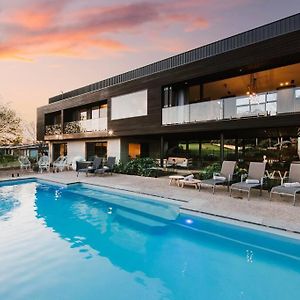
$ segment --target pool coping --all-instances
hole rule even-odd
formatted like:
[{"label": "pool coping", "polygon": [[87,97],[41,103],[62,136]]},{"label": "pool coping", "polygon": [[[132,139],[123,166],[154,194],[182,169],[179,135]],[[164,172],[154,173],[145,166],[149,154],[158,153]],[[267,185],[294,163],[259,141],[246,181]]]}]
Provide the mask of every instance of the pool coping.
[{"label": "pool coping", "polygon": [[256,222],[228,216],[216,214],[201,210],[183,207],[181,205],[189,201],[185,200],[167,197],[162,196],[144,192],[133,191],[123,188],[116,187],[112,187],[108,185],[89,183],[78,181],[69,182],[65,183],[58,180],[48,179],[38,177],[34,176],[29,176],[27,177],[17,177],[8,179],[6,178],[1,178],[0,182],[24,181],[29,180],[35,180],[43,182],[48,182],[66,186],[77,184],[88,185],[107,189],[120,191],[124,193],[131,194],[141,195],[145,197],[151,197],[152,200],[161,201],[167,203],[178,204],[180,211],[180,213],[189,214],[191,215],[218,221],[233,225],[240,226],[245,228],[257,230],[286,237],[295,239],[300,240],[300,231],[295,230],[291,230],[281,227],[264,224]]}]

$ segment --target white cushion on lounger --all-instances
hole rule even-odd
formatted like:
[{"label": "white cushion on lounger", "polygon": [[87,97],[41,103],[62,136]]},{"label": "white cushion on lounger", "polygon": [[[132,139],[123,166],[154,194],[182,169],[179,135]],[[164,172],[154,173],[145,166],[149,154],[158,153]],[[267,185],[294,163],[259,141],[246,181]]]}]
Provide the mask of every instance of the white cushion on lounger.
[{"label": "white cushion on lounger", "polygon": [[249,184],[258,184],[261,182],[259,180],[255,179],[246,179],[246,183]]},{"label": "white cushion on lounger", "polygon": [[222,176],[214,175],[213,178],[214,180],[218,180],[225,181],[226,179],[226,177]]},{"label": "white cushion on lounger", "polygon": [[185,177],[184,176],[184,180],[191,181],[194,179],[194,175],[192,174],[190,175],[189,175]]},{"label": "white cushion on lounger", "polygon": [[294,182],[292,183],[284,183],[283,185],[286,187],[298,187],[299,186],[300,188],[300,183],[298,182]]}]

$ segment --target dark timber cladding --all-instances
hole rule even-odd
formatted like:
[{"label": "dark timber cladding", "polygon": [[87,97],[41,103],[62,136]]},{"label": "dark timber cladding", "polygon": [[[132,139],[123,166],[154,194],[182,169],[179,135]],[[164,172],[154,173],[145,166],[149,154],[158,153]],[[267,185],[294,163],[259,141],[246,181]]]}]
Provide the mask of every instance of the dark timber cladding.
[{"label": "dark timber cladding", "polygon": [[[38,108],[37,113],[37,132],[38,140],[44,140],[45,120],[45,115],[60,112],[63,117],[64,110],[75,109],[103,100],[107,100],[107,129],[114,131],[114,136],[130,136],[171,135],[182,133],[194,135],[210,134],[223,132],[225,137],[232,131],[252,129],[294,126],[300,127],[300,113],[233,120],[212,121],[193,123],[177,124],[162,126],[162,87],[173,84],[186,82],[193,85],[193,80],[201,81],[201,83],[209,82],[257,72],[300,62],[300,14],[298,14],[235,36],[167,59],[99,82],[67,93],[50,98],[48,105]],[[111,97],[148,89],[148,112],[147,116],[111,120]],[[91,137],[87,134],[81,137],[77,134],[78,139]],[[65,140],[66,135],[60,137]]]},{"label": "dark timber cladding", "polygon": [[300,30],[300,13],[283,19],[236,35],[192,50],[179,54],[158,62],[153,63],[143,67],[115,76],[109,78],[63,94],[55,96],[49,99],[49,103],[53,103],[65,99],[92,92],[123,83],[140,78],[151,75],[205,59],[211,57],[230,51],[248,46],[296,31]]}]

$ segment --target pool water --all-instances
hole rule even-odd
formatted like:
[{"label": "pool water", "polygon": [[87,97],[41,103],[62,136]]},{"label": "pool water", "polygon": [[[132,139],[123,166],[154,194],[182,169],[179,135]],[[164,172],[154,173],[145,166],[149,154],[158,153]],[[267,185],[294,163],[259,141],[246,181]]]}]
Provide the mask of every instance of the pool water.
[{"label": "pool water", "polygon": [[223,300],[248,299],[254,300],[281,299],[300,299],[300,241],[272,234],[178,213],[178,207],[152,201],[146,198],[78,184],[64,186],[29,180],[27,181],[0,183],[0,299],[52,299],[114,299],[204,299]]}]

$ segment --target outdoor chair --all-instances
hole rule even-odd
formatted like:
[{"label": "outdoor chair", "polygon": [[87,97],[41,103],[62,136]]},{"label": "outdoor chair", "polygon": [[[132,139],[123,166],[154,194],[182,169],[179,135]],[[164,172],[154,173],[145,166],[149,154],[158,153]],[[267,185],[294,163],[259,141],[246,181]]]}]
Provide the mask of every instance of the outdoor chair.
[{"label": "outdoor chair", "polygon": [[27,156],[20,156],[18,159],[18,160],[20,164],[20,169],[26,169],[26,170],[30,168],[31,168],[31,162],[29,160]]},{"label": "outdoor chair", "polygon": [[204,180],[203,179],[199,185],[199,192],[201,189],[201,185],[207,185],[212,187],[213,194],[215,193],[215,189],[216,185],[223,185],[227,184],[228,189],[229,191],[229,185],[232,180],[236,163],[235,161],[223,161],[222,166],[220,173],[215,173],[211,179]]},{"label": "outdoor chair", "polygon": [[270,192],[270,202],[272,199],[272,195],[274,194],[278,194],[282,195],[291,196],[293,197],[293,205],[295,205],[296,201],[296,195],[300,190],[300,164],[298,163],[292,163],[290,166],[289,174],[288,178],[286,177],[282,179],[288,179],[286,183],[282,182],[282,184],[278,186],[273,187]]},{"label": "outdoor chair", "polygon": [[49,157],[45,155],[43,155],[43,157],[42,155],[38,161],[38,168],[41,173],[43,172],[43,170],[49,171],[50,169],[50,164]]},{"label": "outdoor chair", "polygon": [[94,174],[101,166],[102,162],[102,158],[96,157],[93,162],[91,166],[86,166],[88,167],[78,169],[77,172],[77,178],[79,174],[80,173],[86,173],[86,177],[89,174]]},{"label": "outdoor chair", "polygon": [[100,174],[104,175],[106,173],[110,173],[112,176],[112,172],[114,167],[116,163],[116,157],[108,157],[107,160],[106,164],[101,168],[97,169],[95,172],[95,174]]},{"label": "outdoor chair", "polygon": [[264,162],[250,162],[250,164],[247,178],[244,182],[243,179],[244,179],[242,176],[242,181],[238,183],[232,184],[230,187],[230,195],[231,197],[232,193],[233,190],[244,191],[248,193],[248,201],[250,198],[250,193],[252,188],[260,188],[260,196],[262,193],[262,187],[264,178],[266,163]]},{"label": "outdoor chair", "polygon": [[54,161],[52,165],[53,165],[54,172],[61,171],[61,172],[69,165],[67,165],[68,163],[67,156],[60,156],[59,158]]}]

